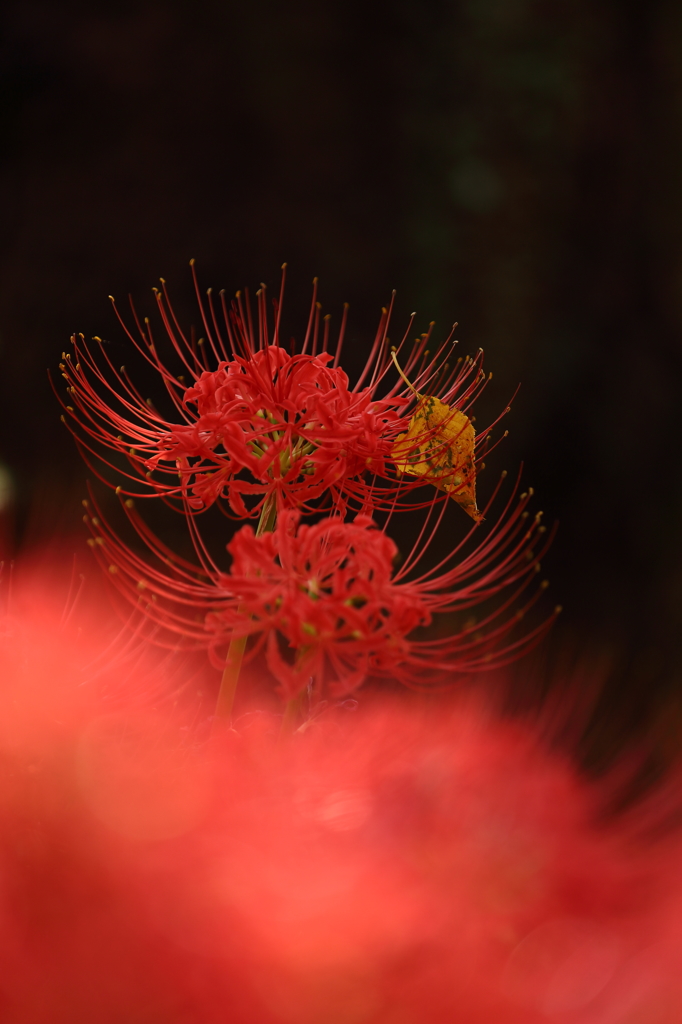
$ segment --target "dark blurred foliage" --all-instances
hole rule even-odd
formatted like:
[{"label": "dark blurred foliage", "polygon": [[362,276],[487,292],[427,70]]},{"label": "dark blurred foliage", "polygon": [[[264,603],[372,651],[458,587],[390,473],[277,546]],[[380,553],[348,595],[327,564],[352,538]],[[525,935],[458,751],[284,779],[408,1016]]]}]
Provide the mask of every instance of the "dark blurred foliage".
[{"label": "dark blurred foliage", "polygon": [[311,277],[320,275],[324,308],[337,315],[344,300],[351,302],[350,350],[365,344],[393,287],[398,289],[396,335],[412,309],[418,310],[420,331],[434,318],[442,337],[455,319],[464,352],[483,346],[495,377],[478,421],[505,405],[519,380],[523,384],[508,421],[511,434],[489,468],[490,477],[523,461],[548,520],[562,523],[548,566],[554,598],[565,604],[565,632],[577,646],[617,652],[605,710],[630,722],[662,714],[677,693],[682,621],[681,483],[678,449],[682,372],[682,8],[676,0],[300,0],[238,4],[216,0],[140,0],[119,4],[77,0],[6,0],[2,13],[0,141],[0,340],[3,360],[0,453],[18,480],[20,524],[35,507],[63,524],[76,519],[85,474],[60,420],[46,378],[73,330],[122,339],[105,296],[134,294],[143,312],[152,310],[150,287],[165,275],[185,323],[195,318],[187,261],[196,256],[203,284],[231,290],[265,280],[276,288],[283,259],[290,264],[289,317],[291,331],[302,329]]}]

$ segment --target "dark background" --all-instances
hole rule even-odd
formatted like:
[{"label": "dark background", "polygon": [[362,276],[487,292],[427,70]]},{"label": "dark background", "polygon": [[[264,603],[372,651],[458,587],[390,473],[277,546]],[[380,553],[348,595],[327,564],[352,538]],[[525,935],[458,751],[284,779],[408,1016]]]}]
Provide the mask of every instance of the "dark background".
[{"label": "dark background", "polygon": [[48,509],[50,523],[77,521],[85,476],[46,381],[72,331],[120,338],[106,296],[134,294],[144,312],[151,309],[150,287],[165,275],[185,321],[195,318],[187,262],[195,256],[203,284],[232,290],[264,280],[276,288],[281,261],[290,263],[290,329],[300,332],[312,275],[320,275],[324,308],[336,314],[344,300],[351,302],[350,346],[364,346],[393,287],[398,289],[397,325],[415,308],[422,331],[433,318],[443,333],[455,319],[463,351],[486,350],[486,365],[496,373],[488,411],[503,407],[519,380],[523,384],[508,422],[511,433],[491,472],[524,464],[548,520],[560,519],[560,531],[548,563],[554,596],[565,608],[561,637],[581,650],[604,651],[614,664],[605,713],[629,721],[675,719],[682,629],[682,476],[679,456],[682,380],[682,7],[677,0],[296,0],[239,4],[214,0],[137,0],[127,3],[5,1],[2,16],[0,126],[0,456],[15,476],[19,535]]}]

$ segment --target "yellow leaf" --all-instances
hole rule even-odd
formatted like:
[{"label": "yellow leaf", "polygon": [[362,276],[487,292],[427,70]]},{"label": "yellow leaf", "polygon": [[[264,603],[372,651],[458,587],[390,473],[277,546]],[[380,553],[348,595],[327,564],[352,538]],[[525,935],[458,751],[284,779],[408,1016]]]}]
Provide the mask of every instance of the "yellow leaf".
[{"label": "yellow leaf", "polygon": [[406,433],[397,436],[392,449],[392,457],[399,473],[422,477],[437,488],[446,492],[477,522],[483,518],[477,507],[475,492],[476,474],[474,458],[475,440],[475,430],[469,418],[461,411],[442,402],[437,397],[419,396],[419,401]]}]

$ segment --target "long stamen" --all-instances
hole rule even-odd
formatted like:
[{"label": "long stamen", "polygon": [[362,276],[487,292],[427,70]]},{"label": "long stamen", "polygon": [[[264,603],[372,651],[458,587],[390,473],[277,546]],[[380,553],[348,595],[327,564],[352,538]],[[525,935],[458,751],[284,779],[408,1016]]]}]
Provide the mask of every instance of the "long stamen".
[{"label": "long stamen", "polygon": [[409,380],[399,365],[395,347],[392,347],[391,352],[391,358],[400,376],[408,387],[420,400],[423,396],[413,385]]}]

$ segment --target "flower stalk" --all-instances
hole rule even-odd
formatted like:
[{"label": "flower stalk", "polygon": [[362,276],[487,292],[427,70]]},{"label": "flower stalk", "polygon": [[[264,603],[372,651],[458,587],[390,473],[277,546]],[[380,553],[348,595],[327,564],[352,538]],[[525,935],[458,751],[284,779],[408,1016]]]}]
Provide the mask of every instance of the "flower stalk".
[{"label": "flower stalk", "polygon": [[[215,716],[216,722],[231,723],[235,698],[248,638],[248,633],[242,636],[233,637],[229,644],[225,667],[222,674],[216,707]],[[277,512],[274,497],[263,506],[256,533],[257,537],[275,530]]]}]

